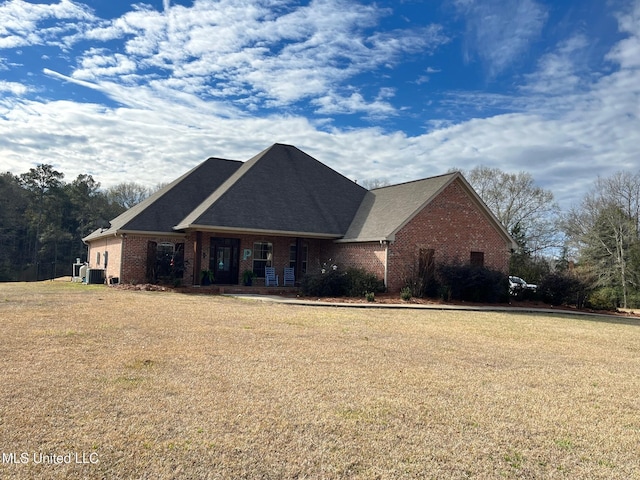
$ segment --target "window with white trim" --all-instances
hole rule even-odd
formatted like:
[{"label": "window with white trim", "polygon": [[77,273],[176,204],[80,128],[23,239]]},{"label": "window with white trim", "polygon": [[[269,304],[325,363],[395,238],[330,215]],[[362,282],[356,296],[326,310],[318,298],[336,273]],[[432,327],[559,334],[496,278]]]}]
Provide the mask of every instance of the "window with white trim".
[{"label": "window with white trim", "polygon": [[269,242],[255,242],[253,246],[253,271],[257,277],[262,278],[265,276],[265,267],[272,266],[273,258],[273,245]]}]

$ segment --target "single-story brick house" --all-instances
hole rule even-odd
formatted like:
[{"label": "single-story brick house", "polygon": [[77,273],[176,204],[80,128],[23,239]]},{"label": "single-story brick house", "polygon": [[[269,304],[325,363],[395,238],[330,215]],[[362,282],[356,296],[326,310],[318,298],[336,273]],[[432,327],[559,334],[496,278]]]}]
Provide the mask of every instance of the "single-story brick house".
[{"label": "single-story brick house", "polygon": [[293,146],[275,144],[246,162],[210,158],[111,221],[109,228],[97,230],[84,239],[88,247],[88,267],[106,269],[106,276],[124,283],[180,279],[184,285],[203,283],[202,270],[213,271],[214,283],[228,285],[239,284],[246,269],[255,272],[258,285],[267,266],[273,267],[282,279],[284,267],[294,267],[297,281],[307,272],[317,272],[328,260],[342,268],[353,266],[365,268],[383,280],[389,291],[396,292],[403,287],[408,271],[420,262],[470,262],[507,272],[511,251],[515,247],[513,239],[460,173],[452,173],[396,185],[367,190]]}]

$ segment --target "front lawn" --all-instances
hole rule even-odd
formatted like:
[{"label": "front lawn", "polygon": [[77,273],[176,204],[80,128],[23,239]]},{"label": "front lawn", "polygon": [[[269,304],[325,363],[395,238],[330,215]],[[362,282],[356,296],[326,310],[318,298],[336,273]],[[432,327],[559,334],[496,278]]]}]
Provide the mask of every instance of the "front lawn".
[{"label": "front lawn", "polygon": [[488,478],[555,478],[624,479],[640,477],[640,321],[633,319],[429,310],[357,309],[273,304],[215,296],[136,291],[58,282],[0,284],[0,356],[2,363],[0,398],[0,478],[220,478],[309,479]]}]

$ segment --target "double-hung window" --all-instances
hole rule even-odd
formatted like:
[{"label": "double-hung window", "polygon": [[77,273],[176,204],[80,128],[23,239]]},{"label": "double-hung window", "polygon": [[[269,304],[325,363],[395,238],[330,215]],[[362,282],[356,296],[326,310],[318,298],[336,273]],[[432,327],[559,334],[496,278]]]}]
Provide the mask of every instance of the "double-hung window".
[{"label": "double-hung window", "polygon": [[265,276],[265,267],[272,266],[273,256],[273,247],[272,243],[266,242],[255,242],[253,246],[253,271],[257,277],[262,278]]}]

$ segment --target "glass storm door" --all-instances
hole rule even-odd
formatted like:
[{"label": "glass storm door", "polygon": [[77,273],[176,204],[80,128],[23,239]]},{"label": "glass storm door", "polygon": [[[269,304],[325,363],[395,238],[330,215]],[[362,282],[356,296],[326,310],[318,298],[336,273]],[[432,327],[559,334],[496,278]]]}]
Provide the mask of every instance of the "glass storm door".
[{"label": "glass storm door", "polygon": [[210,261],[210,269],[214,274],[214,284],[237,284],[239,276],[239,247],[240,243],[239,239],[227,238],[215,238],[211,238]]}]

